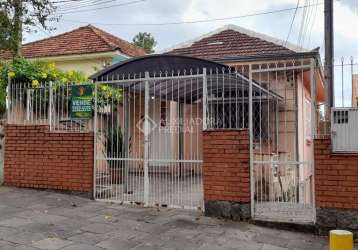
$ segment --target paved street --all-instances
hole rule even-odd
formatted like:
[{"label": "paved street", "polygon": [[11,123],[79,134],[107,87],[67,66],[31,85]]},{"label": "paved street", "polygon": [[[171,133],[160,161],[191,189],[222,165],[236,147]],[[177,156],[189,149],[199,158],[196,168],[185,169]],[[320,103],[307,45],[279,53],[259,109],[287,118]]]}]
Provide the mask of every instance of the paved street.
[{"label": "paved street", "polygon": [[60,249],[65,250],[136,249],[198,249],[213,250],[218,249],[271,250],[294,249],[327,249],[327,240],[321,237],[305,234],[270,229],[248,224],[214,219],[205,217],[198,212],[169,209],[141,208],[96,202],[76,196],[45,191],[0,187],[0,249],[23,250],[47,249],[52,250]]}]

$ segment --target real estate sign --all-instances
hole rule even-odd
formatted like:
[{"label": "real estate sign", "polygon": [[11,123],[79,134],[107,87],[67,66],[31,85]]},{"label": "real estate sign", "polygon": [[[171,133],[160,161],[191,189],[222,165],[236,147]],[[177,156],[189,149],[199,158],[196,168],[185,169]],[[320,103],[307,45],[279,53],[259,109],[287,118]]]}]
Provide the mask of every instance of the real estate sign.
[{"label": "real estate sign", "polygon": [[71,118],[76,119],[90,119],[92,116],[92,107],[93,89],[92,85],[73,85],[71,91]]}]

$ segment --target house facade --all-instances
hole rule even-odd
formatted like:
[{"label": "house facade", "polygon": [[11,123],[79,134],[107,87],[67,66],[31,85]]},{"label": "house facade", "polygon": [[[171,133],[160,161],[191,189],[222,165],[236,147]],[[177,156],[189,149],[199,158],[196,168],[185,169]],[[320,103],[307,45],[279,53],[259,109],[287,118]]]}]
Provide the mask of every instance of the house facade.
[{"label": "house facade", "polygon": [[357,74],[353,74],[352,77],[352,107],[358,107],[358,76]]},{"label": "house facade", "polygon": [[[132,44],[107,32],[93,26],[89,25],[65,33],[29,43],[23,45],[22,52],[24,57],[31,60],[39,60],[43,61],[54,62],[58,68],[67,71],[75,69],[84,73],[89,76],[96,72],[113,63],[125,60],[134,57],[146,55],[143,49]],[[7,60],[11,58],[11,54],[0,50],[0,59]]]},{"label": "house facade", "polygon": [[[17,124],[8,123],[5,159],[5,184],[10,185],[32,187],[63,189],[91,192],[95,200],[169,207],[192,208],[204,210],[206,214],[235,219],[251,219],[264,221],[316,225],[328,228],[338,226],[353,228],[357,226],[337,220],[347,215],[356,216],[356,173],[356,156],[331,153],[329,139],[316,139],[320,106],[325,101],[325,92],[318,50],[307,51],[270,37],[230,25],[194,40],[168,50],[163,54],[132,58],[110,66],[91,77],[95,83],[92,117],[86,123],[92,123],[91,129],[79,130],[80,122],[73,127],[57,126],[58,118],[48,117],[51,112],[42,112],[54,108],[61,111],[61,119],[71,119],[68,100],[57,97],[69,91],[55,91],[50,105],[29,110],[36,115],[42,114],[41,127],[36,119]],[[56,144],[56,149],[47,154],[22,151],[23,144],[31,146],[40,141],[45,150]],[[98,90],[109,85],[121,90],[121,96],[98,96]],[[13,89],[15,98],[26,93],[23,86]],[[61,179],[50,174],[59,166],[61,170]],[[69,155],[67,141],[74,141]],[[54,92],[44,86],[43,94]],[[44,161],[50,171],[43,172]],[[37,96],[41,96],[41,89],[36,89]],[[19,98],[21,104],[26,107],[24,99]],[[87,173],[83,176],[80,167]]]},{"label": "house facade", "polygon": [[[144,91],[145,79],[138,79],[137,90],[128,88],[125,90],[137,94],[130,99],[128,111],[130,118],[129,132],[131,136],[129,157],[133,159],[146,158],[144,149],[145,141],[142,131],[138,131],[137,125],[146,115],[155,126],[149,132],[150,147],[148,157],[155,160],[148,162],[149,169],[155,169],[156,173],[186,174],[204,172],[204,184],[213,181],[212,185],[219,190],[204,189],[205,208],[209,211],[221,211],[212,207],[220,201],[217,190],[226,191],[231,202],[238,202],[244,206],[251,203],[251,213],[256,218],[287,221],[297,220],[310,223],[314,221],[314,164],[313,141],[318,121],[319,105],[324,102],[324,88],[318,50],[307,51],[270,37],[247,30],[237,26],[229,25],[189,42],[171,48],[160,55],[134,59],[115,65],[95,74],[91,77],[100,84],[108,78],[124,87],[117,78],[128,73],[148,72],[150,99],[146,101]],[[250,171],[241,174],[250,176],[251,187],[244,186],[243,190],[237,190],[237,181],[228,185],[227,176],[220,182],[205,175],[209,166],[226,166],[224,162],[207,162],[218,150],[212,148],[207,152],[205,142],[210,144],[210,131],[223,130],[221,134],[223,138],[233,138],[228,130],[250,131],[250,143],[247,156],[250,164]],[[190,166],[180,166],[180,170],[171,162],[157,159],[175,159],[186,162]],[[130,167],[141,173],[144,164],[135,164]],[[202,167],[191,169],[190,164],[196,165],[197,161],[203,161]],[[177,79],[186,78],[182,74],[192,75],[192,79],[186,81]],[[254,84],[253,94],[249,94],[249,82]],[[234,196],[244,190],[248,190],[242,197]],[[202,74],[206,75],[204,83],[199,79]],[[205,74],[200,65],[207,65]],[[203,121],[194,125],[191,121],[201,120]],[[233,146],[228,144],[224,150]],[[249,165],[242,164],[243,169]],[[239,133],[238,137],[244,136]]]}]

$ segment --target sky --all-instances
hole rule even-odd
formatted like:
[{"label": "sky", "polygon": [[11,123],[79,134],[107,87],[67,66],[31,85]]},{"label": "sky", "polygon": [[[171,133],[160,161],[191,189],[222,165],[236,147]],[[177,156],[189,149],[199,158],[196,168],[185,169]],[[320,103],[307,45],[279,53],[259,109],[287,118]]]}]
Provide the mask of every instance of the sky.
[{"label": "sky", "polygon": [[[165,25],[156,26],[146,25],[114,25],[118,24],[146,24],[191,21],[239,16],[296,7],[298,1],[300,6],[309,5],[304,12],[303,8],[298,9],[292,26],[289,38],[289,42],[300,45],[308,49],[321,48],[322,57],[324,57],[324,31],[323,0],[196,0],[140,0],[135,3],[92,11],[61,14],[59,22],[51,22],[50,25],[56,29],[49,34],[56,35],[88,24],[92,24],[126,40],[130,41],[139,32],[150,32],[156,39],[158,43],[156,49],[158,51],[192,39],[228,24],[234,24],[284,40],[287,39],[295,11],[293,10],[271,14],[254,16],[227,20],[189,24]],[[353,30],[358,26],[358,0],[335,0],[334,7],[335,62],[341,64],[341,58],[344,57],[347,64],[352,56],[354,61],[358,63],[358,32]],[[48,37],[48,33],[41,30],[35,33],[25,34],[25,43]],[[343,77],[344,81],[343,86],[344,92],[350,93],[350,66],[345,66]],[[342,80],[341,67],[336,67],[336,95],[341,96],[337,91],[342,91],[341,78]],[[99,6],[108,6],[130,2],[134,0],[119,0],[115,1],[101,0],[108,3]],[[58,9],[58,14],[71,11],[68,6],[62,5],[63,10]],[[72,11],[94,9],[90,6],[82,9],[72,9]],[[89,4],[98,3],[98,0],[86,0]],[[358,73],[358,65],[354,67],[354,71]],[[302,23],[302,19],[307,21]]]}]

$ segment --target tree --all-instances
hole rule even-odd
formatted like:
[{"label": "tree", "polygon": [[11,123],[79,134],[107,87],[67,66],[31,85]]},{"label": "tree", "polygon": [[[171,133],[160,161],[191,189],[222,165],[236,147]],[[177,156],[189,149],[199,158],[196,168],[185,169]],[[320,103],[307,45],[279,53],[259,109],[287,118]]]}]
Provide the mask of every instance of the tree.
[{"label": "tree", "polygon": [[11,25],[7,15],[6,14],[3,10],[0,10],[0,49],[8,49],[11,45],[10,39],[11,39],[10,29]]},{"label": "tree", "polygon": [[29,32],[33,30],[34,27],[38,27],[48,31],[51,28],[47,26],[47,22],[50,17],[55,11],[55,7],[50,0],[0,0],[0,48],[8,50],[12,53],[15,58],[21,56],[21,51],[23,36],[23,31]]},{"label": "tree", "polygon": [[150,33],[144,32],[139,32],[133,39],[133,44],[138,45],[136,46],[142,47],[145,51],[145,52],[149,54],[154,52],[154,47],[155,47],[157,43],[155,39]]}]

